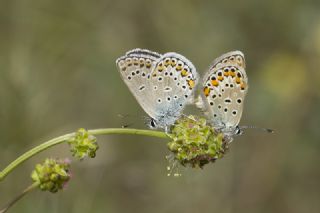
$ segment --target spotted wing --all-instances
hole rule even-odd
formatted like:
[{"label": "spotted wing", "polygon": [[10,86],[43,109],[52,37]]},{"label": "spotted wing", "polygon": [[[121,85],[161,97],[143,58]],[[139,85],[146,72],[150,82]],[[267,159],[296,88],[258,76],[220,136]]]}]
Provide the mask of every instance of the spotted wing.
[{"label": "spotted wing", "polygon": [[216,59],[210,67],[208,72],[203,79],[203,87],[201,93],[201,102],[200,106],[202,109],[208,116],[212,124],[218,127],[236,127],[240,121],[242,113],[244,99],[248,89],[248,79],[245,70],[245,62],[243,54],[239,51],[234,51],[225,54]]},{"label": "spotted wing", "polygon": [[151,104],[148,106],[155,110],[153,115],[156,120],[160,121],[160,125],[168,125],[173,124],[176,119],[180,116],[182,111],[186,104],[192,102],[195,88],[199,80],[198,75],[195,68],[191,62],[183,56],[179,54],[175,53],[165,53],[157,62],[154,69],[151,74],[151,81],[152,87],[150,92],[152,99]]},{"label": "spotted wing", "polygon": [[[217,68],[221,68],[223,66],[228,65],[232,65],[240,67],[244,69],[246,68],[246,65],[244,55],[241,51],[233,51],[226,53],[215,59],[212,63],[209,68],[209,70],[213,70]],[[210,72],[206,74],[208,75]]]},{"label": "spotted wing", "polygon": [[130,51],[124,56],[119,58],[116,62],[120,73],[123,79],[138,102],[148,115],[156,120],[161,127],[173,124],[175,120],[179,117],[184,107],[192,98],[195,86],[198,81],[198,77],[195,69],[191,62],[182,55],[175,53],[167,53],[163,55],[147,50],[137,49]]},{"label": "spotted wing", "polygon": [[125,55],[121,57],[116,60],[116,64],[123,80],[126,84],[131,92],[134,96],[143,109],[151,116],[154,114],[152,110],[150,111],[150,105],[152,101],[151,85],[150,81],[151,77],[151,73],[155,66],[157,62],[161,57],[161,55],[155,52],[150,51],[145,49],[135,49],[128,51]]}]

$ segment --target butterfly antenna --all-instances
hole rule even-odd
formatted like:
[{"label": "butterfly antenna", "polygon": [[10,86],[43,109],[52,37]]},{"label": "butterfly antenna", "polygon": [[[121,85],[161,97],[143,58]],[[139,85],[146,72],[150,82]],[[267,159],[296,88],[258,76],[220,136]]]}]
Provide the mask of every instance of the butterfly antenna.
[{"label": "butterfly antenna", "polygon": [[130,116],[129,114],[118,114],[117,116],[122,119],[126,118]]},{"label": "butterfly antenna", "polygon": [[131,116],[128,114],[117,114],[117,116],[121,119],[121,123],[125,123],[121,125],[121,128],[127,128],[131,126],[132,126],[133,123],[131,123],[127,124],[126,121],[123,121],[129,117]]},{"label": "butterfly antenna", "polygon": [[246,129],[258,129],[264,131],[268,133],[274,133],[274,130],[268,128],[264,128],[253,126],[241,126],[240,128],[241,130]]}]

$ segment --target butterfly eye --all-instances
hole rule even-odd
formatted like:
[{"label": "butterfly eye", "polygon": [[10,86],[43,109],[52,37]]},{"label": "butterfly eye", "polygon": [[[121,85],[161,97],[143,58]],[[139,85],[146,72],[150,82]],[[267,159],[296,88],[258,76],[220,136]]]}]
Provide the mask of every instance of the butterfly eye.
[{"label": "butterfly eye", "polygon": [[154,119],[151,119],[150,124],[150,125],[152,128],[156,128],[156,123]]},{"label": "butterfly eye", "polygon": [[243,132],[238,125],[237,127],[236,125],[235,134],[237,135],[241,135]]}]

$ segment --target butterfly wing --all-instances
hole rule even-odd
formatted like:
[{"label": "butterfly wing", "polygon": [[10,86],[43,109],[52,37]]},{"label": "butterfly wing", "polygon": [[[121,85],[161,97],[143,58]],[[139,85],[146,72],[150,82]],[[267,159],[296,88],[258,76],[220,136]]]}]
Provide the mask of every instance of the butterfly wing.
[{"label": "butterfly wing", "polygon": [[248,89],[248,79],[245,70],[245,64],[244,55],[239,51],[234,51],[225,54],[216,59],[210,67],[208,73],[204,76],[201,94],[201,104],[198,104],[207,115],[214,126],[219,127],[234,127],[238,125],[240,121],[242,113],[244,99]]},{"label": "butterfly wing", "polygon": [[191,100],[195,86],[198,81],[198,77],[195,69],[191,62],[180,54],[174,53],[167,53],[163,55],[147,50],[137,49],[127,52],[125,56],[119,58],[116,63],[123,79],[138,102],[148,115],[157,121],[158,125],[162,127],[173,124],[176,119],[180,116],[185,105]]},{"label": "butterfly wing", "polygon": [[[243,68],[244,70],[246,67],[246,65],[244,55],[241,51],[233,51],[226,53],[215,59],[212,63],[209,68],[209,70],[213,70],[213,69],[222,67],[223,66],[228,64],[238,66]],[[207,75],[209,74],[208,72]]]},{"label": "butterfly wing", "polygon": [[179,54],[175,53],[166,53],[158,60],[154,69],[151,74],[152,90],[152,104],[150,105],[156,112],[154,118],[159,121],[160,125],[164,126],[173,124],[176,119],[181,115],[182,111],[186,104],[192,102],[193,98],[194,91],[198,82],[198,75],[195,68],[191,62],[183,56]]},{"label": "butterfly wing", "polygon": [[149,105],[152,101],[152,97],[150,93],[151,85],[150,81],[151,77],[151,73],[155,66],[157,61],[161,58],[161,55],[155,52],[150,51],[145,49],[135,49],[128,51],[125,55],[121,57],[116,60],[116,64],[123,80],[126,84],[131,92],[134,96],[143,109],[153,118],[153,110],[150,109]]}]

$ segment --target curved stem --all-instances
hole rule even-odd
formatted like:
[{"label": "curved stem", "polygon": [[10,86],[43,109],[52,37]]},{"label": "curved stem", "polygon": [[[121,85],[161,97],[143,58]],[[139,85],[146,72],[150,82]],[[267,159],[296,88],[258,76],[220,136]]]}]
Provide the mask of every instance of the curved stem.
[{"label": "curved stem", "polygon": [[29,192],[30,192],[34,189],[38,187],[39,183],[37,182],[34,183],[28,187],[20,194],[11,201],[5,205],[1,210],[0,208],[0,213],[4,213],[7,212],[8,209],[12,206],[18,201],[22,198]]},{"label": "curved stem", "polygon": [[51,147],[64,142],[68,140],[69,138],[74,136],[76,134],[74,133],[68,133],[70,134],[63,135],[45,142],[37,146],[26,152],[9,164],[6,168],[1,171],[0,176],[0,181],[1,181],[13,170],[22,163],[36,154],[45,150]]},{"label": "curved stem", "polygon": [[98,129],[88,130],[88,133],[94,135],[98,135],[117,134],[129,134],[140,135],[156,137],[163,138],[168,138],[167,134],[165,132],[150,130],[133,129],[127,128],[105,128],[103,129]]},{"label": "curved stem", "polygon": [[[45,142],[37,146],[26,152],[19,157],[8,165],[7,167],[0,172],[0,181],[1,181],[11,172],[18,166],[28,159],[32,157],[38,153],[43,151],[51,147],[65,142],[72,137],[75,136],[75,133],[70,133],[55,138]],[[163,138],[168,138],[167,134],[163,132],[150,130],[131,129],[123,128],[106,128],[102,129],[98,129],[88,130],[88,133],[94,135],[120,134],[129,134],[140,135],[156,137]]]}]

